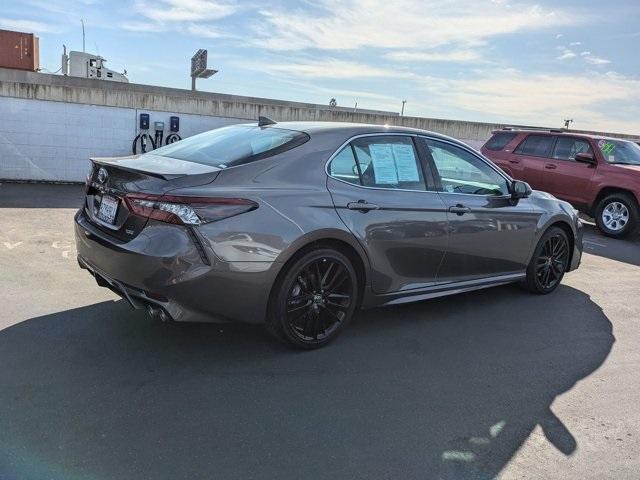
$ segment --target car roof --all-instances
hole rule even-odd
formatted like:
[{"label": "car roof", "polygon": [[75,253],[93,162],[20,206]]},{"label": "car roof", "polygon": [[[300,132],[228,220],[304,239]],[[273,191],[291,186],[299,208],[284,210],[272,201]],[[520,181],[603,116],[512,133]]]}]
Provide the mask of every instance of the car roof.
[{"label": "car roof", "polygon": [[392,125],[384,125],[357,123],[339,122],[304,121],[289,121],[285,122],[278,122],[269,126],[273,128],[280,128],[294,130],[304,132],[312,136],[316,133],[334,132],[344,134],[350,137],[359,135],[370,134],[400,133],[418,135],[424,135],[465,145],[464,143],[454,138],[434,132],[426,130],[408,127]]}]

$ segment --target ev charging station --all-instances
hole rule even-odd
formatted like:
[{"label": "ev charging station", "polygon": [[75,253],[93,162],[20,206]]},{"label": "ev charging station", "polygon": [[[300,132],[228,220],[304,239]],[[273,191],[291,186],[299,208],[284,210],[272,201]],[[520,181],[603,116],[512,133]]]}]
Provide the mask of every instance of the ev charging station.
[{"label": "ev charging station", "polygon": [[169,134],[164,138],[165,121],[154,121],[153,125],[154,129],[153,136],[150,132],[151,118],[149,113],[139,113],[138,131],[139,131],[132,144],[132,154],[145,153],[151,151],[162,146],[164,140],[165,145],[171,144],[181,140],[179,129],[180,120],[178,116],[171,116],[169,120]]}]

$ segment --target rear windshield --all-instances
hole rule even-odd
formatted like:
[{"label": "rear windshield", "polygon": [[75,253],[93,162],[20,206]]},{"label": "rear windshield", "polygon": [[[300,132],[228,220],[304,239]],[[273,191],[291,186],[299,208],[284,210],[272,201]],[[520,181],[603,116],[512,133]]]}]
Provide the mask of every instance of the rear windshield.
[{"label": "rear windshield", "polygon": [[242,125],[233,125],[202,133],[163,147],[153,151],[152,154],[223,168],[244,164],[278,154],[296,147],[306,142],[310,137],[303,132],[271,127],[265,127]]},{"label": "rear windshield", "polygon": [[485,148],[489,150],[496,151],[500,151],[516,137],[518,133],[512,132],[501,132],[493,135],[493,137],[485,144]]}]

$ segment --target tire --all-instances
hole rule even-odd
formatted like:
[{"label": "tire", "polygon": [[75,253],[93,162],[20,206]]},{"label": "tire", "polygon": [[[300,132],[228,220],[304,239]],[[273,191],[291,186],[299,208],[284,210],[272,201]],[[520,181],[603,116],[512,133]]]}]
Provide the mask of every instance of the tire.
[{"label": "tire", "polygon": [[603,198],[598,204],[596,210],[595,218],[598,229],[605,235],[614,238],[622,238],[635,231],[638,225],[638,220],[640,216],[638,205],[634,198],[629,194],[621,192],[611,194]]},{"label": "tire", "polygon": [[273,288],[267,318],[267,329],[277,338],[292,347],[303,349],[313,349],[325,346],[337,337],[350,321],[357,306],[358,284],[356,272],[350,260],[337,250],[324,248],[307,252],[288,265]]},{"label": "tire", "polygon": [[538,243],[535,250],[526,272],[526,279],[524,283],[525,287],[530,291],[537,294],[548,294],[554,291],[560,284],[569,265],[570,251],[570,242],[564,230],[558,227],[551,227],[541,238]]}]

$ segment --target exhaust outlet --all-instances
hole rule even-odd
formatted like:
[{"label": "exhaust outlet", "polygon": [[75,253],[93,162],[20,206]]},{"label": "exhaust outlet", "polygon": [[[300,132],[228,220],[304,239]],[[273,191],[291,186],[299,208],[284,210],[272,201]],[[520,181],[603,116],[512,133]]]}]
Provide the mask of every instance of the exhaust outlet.
[{"label": "exhaust outlet", "polygon": [[149,316],[155,320],[159,320],[163,322],[167,322],[171,320],[171,318],[164,309],[148,304],[147,307],[147,312]]}]

